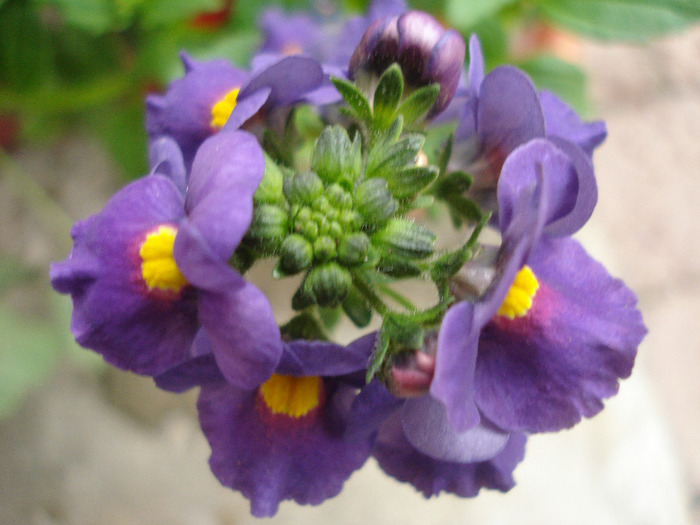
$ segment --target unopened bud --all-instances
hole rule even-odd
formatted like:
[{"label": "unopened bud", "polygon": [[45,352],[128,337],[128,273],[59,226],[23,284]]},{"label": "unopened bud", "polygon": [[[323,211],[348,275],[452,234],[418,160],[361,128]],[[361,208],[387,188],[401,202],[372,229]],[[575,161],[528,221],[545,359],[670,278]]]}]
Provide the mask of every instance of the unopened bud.
[{"label": "unopened bud", "polygon": [[335,263],[331,262],[313,268],[308,274],[304,284],[304,293],[313,299],[316,304],[323,307],[336,307],[346,298],[349,292],[352,281],[351,275],[347,270]]},{"label": "unopened bud", "polygon": [[434,250],[435,234],[420,224],[404,219],[394,218],[389,221],[386,226],[372,236],[372,242],[386,254],[392,256],[404,257],[412,259],[422,259],[432,254]]},{"label": "unopened bud", "polygon": [[360,264],[364,262],[368,254],[370,241],[366,234],[359,232],[358,232],[345,236],[341,241],[338,250],[338,260],[343,264],[347,266],[352,266]]},{"label": "unopened bud", "polygon": [[323,192],[323,184],[320,178],[313,172],[308,171],[294,174],[292,177],[288,178],[284,181],[284,193],[287,199],[291,203],[299,203],[312,204],[315,199]]},{"label": "unopened bud", "polygon": [[256,243],[258,248],[264,251],[275,251],[280,245],[287,232],[288,224],[288,217],[286,211],[275,205],[265,204],[255,207],[251,224],[246,236]]},{"label": "unopened bud", "polygon": [[386,180],[379,178],[371,178],[361,183],[358,187],[355,194],[355,207],[369,225],[379,226],[386,222],[396,210],[397,204],[390,192]]},{"label": "unopened bud", "polygon": [[279,264],[280,268],[285,274],[290,275],[295,274],[309,267],[313,261],[314,252],[312,246],[305,238],[300,235],[293,234],[287,237],[283,242],[280,249],[280,257]]}]

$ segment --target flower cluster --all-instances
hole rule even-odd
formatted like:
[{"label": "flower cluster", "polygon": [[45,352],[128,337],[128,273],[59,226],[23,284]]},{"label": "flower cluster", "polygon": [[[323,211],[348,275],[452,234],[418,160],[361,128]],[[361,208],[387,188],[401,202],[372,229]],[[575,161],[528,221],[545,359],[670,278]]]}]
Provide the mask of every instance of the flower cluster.
[{"label": "flower cluster", "polygon": [[[588,221],[598,197],[591,156],[607,134],[603,122],[584,122],[554,94],[538,90],[521,70],[503,65],[486,74],[478,40],[472,36],[465,70],[466,42],[426,13],[407,10],[403,2],[374,0],[366,15],[340,23],[270,10],[261,19],[265,40],[246,71],[220,59],[201,63],[182,53],[185,75],[146,101],[151,172],[113,195],[102,212],[73,226],[74,247],[65,261],[51,265],[51,282],[57,291],[71,295],[74,307],[71,328],[77,341],[117,367],[153,377],[159,387],[176,393],[198,386],[200,423],[212,450],[210,467],[221,483],[244,494],[256,516],[273,516],[282,500],[315,505],[339,493],[345,480],[372,455],[387,474],[409,483],[428,497],[444,491],[471,498],[483,487],[506,491],[514,485],[513,470],[524,457],[526,436],[567,428],[597,413],[631,371],[645,329],[632,292],[589,257],[572,235]],[[260,259],[274,260],[273,279],[299,277],[290,303],[296,314],[279,325],[267,296],[244,276]],[[449,216],[465,241],[450,250],[436,250],[432,216]],[[437,299],[428,308],[418,307],[402,285],[409,279],[430,284]],[[331,332],[342,315],[359,329],[375,326],[347,345],[332,341]],[[486,228],[499,234],[496,246],[481,240]]]}]

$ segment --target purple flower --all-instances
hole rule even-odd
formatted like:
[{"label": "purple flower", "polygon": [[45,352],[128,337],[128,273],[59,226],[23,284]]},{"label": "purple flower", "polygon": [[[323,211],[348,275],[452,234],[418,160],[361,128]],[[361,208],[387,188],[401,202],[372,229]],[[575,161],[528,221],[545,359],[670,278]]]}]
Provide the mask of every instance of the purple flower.
[{"label": "purple flower", "polygon": [[576,232],[591,215],[597,199],[597,190],[591,157],[593,148],[601,143],[607,134],[603,122],[582,123],[574,111],[555,96],[547,92],[538,93],[528,76],[517,68],[510,66],[499,66],[485,76],[483,58],[478,40],[474,35],[470,40],[470,58],[467,93],[455,138],[454,150],[450,164],[451,169],[464,170],[475,178],[470,194],[482,207],[490,211],[496,211],[495,192],[504,162],[515,149],[533,140],[544,139],[550,143],[550,149],[568,157],[568,163],[560,163],[561,174],[553,178],[571,179],[569,172],[575,174],[575,182],[570,189],[575,200],[565,227],[550,228],[548,234],[567,235]]},{"label": "purple flower", "polygon": [[437,495],[441,492],[449,492],[464,497],[475,497],[482,487],[506,491],[515,486],[511,473],[524,456],[525,435],[519,434],[508,434],[486,423],[477,426],[465,432],[456,432],[448,421],[442,404],[428,394],[409,400],[395,398],[376,380],[362,389],[353,404],[351,423],[349,429],[350,436],[357,439],[370,433],[376,434],[372,454],[386,473],[401,481],[410,483],[427,497]]},{"label": "purple flower", "polygon": [[371,447],[371,435],[352,441],[345,438],[346,418],[358,384],[351,375],[366,368],[374,336],[361,339],[345,348],[334,344],[316,341],[294,341],[286,343],[280,363],[272,377],[255,389],[243,389],[224,382],[210,382],[202,387],[198,403],[201,426],[211,446],[210,467],[222,484],[239,491],[251,501],[251,513],[258,517],[275,515],[281,501],[291,499],[298,503],[316,505],[339,493],[345,480],[367,460]]},{"label": "purple flower", "polygon": [[282,345],[271,307],[263,294],[228,266],[228,260],[248,229],[252,214],[252,198],[264,171],[263,155],[254,137],[244,131],[222,133],[204,141],[195,157],[188,181],[179,149],[168,138],[156,141],[152,150],[153,173],[126,186],[109,200],[102,212],[76,224],[71,233],[75,244],[68,258],[51,266],[50,277],[55,290],[72,295],[74,307],[71,329],[79,344],[94,350],[115,366],[142,374],[157,375],[192,357],[193,342],[200,331],[210,339],[216,360],[227,380],[244,387],[251,387],[267,379],[273,371],[280,357]]},{"label": "purple flower", "polygon": [[440,85],[440,94],[429,115],[434,116],[446,108],[457,89],[465,56],[465,45],[461,36],[455,30],[446,30],[429,14],[419,11],[410,11],[401,15],[378,20],[369,27],[363,36],[350,61],[349,70],[350,77],[355,79],[364,74],[379,75],[393,63],[398,63],[402,70],[406,84],[414,88],[436,83]]},{"label": "purple flower", "polygon": [[236,130],[262,109],[266,111],[293,104],[320,86],[324,79],[320,65],[310,58],[297,56],[284,57],[270,62],[250,72],[236,68],[224,60],[197,62],[183,52],[181,56],[185,69],[185,76],[172,82],[164,95],[150,95],[146,101],[146,125],[149,136],[152,140],[164,135],[174,138],[182,150],[186,165],[190,165],[199,146],[204,140],[224,127],[228,130]]},{"label": "purple flower", "polygon": [[[435,374],[430,393],[445,404],[449,420],[457,430],[468,430],[484,418],[508,432],[533,432],[554,431],[572,426],[584,416],[589,418],[603,408],[602,400],[617,393],[619,379],[630,375],[638,346],[646,331],[633,294],[621,281],[613,278],[570,237],[558,238],[542,235],[552,220],[557,201],[549,184],[557,169],[516,169],[523,165],[509,157],[504,166],[498,187],[502,244],[490,266],[477,260],[468,262],[458,280],[472,281],[474,292],[464,292],[470,286],[454,287],[458,299],[466,299],[449,309],[442,323],[438,339]],[[479,274],[479,266],[491,269],[493,279],[483,294],[472,277]],[[531,145],[517,149],[514,156],[527,158]],[[528,177],[539,179],[537,184],[527,182]]]}]

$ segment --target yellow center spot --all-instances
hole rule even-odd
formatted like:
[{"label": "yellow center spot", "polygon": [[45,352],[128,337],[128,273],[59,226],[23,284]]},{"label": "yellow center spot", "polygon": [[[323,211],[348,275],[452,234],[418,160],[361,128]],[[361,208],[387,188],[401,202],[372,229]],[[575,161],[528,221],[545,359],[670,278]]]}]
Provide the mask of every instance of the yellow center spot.
[{"label": "yellow center spot", "polygon": [[210,125],[215,128],[220,128],[225,125],[237,103],[237,99],[240,89],[236,88],[227,93],[227,94],[212,107],[211,112],[212,119],[211,117]]},{"label": "yellow center spot", "polygon": [[188,283],[179,270],[173,257],[173,245],[177,231],[174,227],[162,225],[156,230],[148,234],[140,249],[139,254],[142,260],[141,269],[142,277],[151,292],[154,289],[178,293]]},{"label": "yellow center spot", "polygon": [[498,310],[496,315],[506,317],[512,319],[525,316],[532,306],[534,297],[539,287],[539,284],[533,272],[528,266],[524,266],[516,275],[515,279],[508,292],[505,299]]},{"label": "yellow center spot", "polygon": [[316,376],[298,377],[285,375],[273,374],[267,381],[260,386],[259,392],[264,402],[273,414],[282,414],[295,418],[299,418],[307,414],[319,405],[322,385],[321,377]]}]

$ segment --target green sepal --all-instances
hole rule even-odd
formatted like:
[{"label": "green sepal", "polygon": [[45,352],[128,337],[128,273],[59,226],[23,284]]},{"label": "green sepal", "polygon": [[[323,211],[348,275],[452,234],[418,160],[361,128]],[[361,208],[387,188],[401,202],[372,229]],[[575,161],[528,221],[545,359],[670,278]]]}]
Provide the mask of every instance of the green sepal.
[{"label": "green sepal", "polygon": [[421,325],[415,321],[409,316],[393,314],[385,317],[383,324],[382,329],[386,331],[392,342],[403,349],[421,349],[423,342],[424,332]]},{"label": "green sepal", "polygon": [[470,222],[478,222],[483,218],[483,213],[476,203],[460,194],[455,194],[445,199],[449,206],[452,214],[452,218],[456,226],[459,226],[465,219]]},{"label": "green sepal", "polygon": [[374,177],[389,178],[398,170],[405,167],[409,164],[413,165],[417,155],[424,143],[424,136],[417,134],[410,134],[387,148],[376,147],[371,151],[367,161],[366,174],[367,178]]},{"label": "green sepal", "polygon": [[382,73],[374,93],[373,104],[373,115],[372,122],[374,128],[381,129],[387,129],[393,121],[403,93],[404,85],[403,77],[400,66],[394,63]]},{"label": "green sepal", "polygon": [[308,272],[302,281],[300,285],[295,292],[291,300],[291,305],[294,310],[299,311],[304,310],[309,307],[313,306],[315,303],[314,297],[307,293],[305,289],[306,282],[308,277]]},{"label": "green sepal", "polygon": [[372,315],[372,311],[366,300],[358,290],[353,286],[350,290],[346,298],[341,305],[343,310],[353,323],[359,328],[363,328],[367,326],[371,320]]},{"label": "green sepal", "polygon": [[437,99],[440,91],[440,84],[431,84],[431,85],[420,88],[415,91],[405,99],[398,109],[398,113],[403,115],[405,125],[411,125],[423,116],[433,105]]},{"label": "green sepal", "polygon": [[391,340],[385,328],[385,323],[383,323],[375,349],[374,349],[366,375],[366,382],[369,383],[378,372],[380,372],[388,352]]},{"label": "green sepal", "polygon": [[437,258],[431,265],[430,270],[431,279],[436,283],[443,282],[457,273],[471,256],[473,252],[465,246],[451,252],[446,253]]},{"label": "green sepal", "polygon": [[423,259],[433,253],[436,236],[433,232],[421,224],[402,218],[392,218],[386,225],[371,237],[372,243],[379,248],[382,257],[388,256],[401,257],[412,259]]},{"label": "green sepal", "polygon": [[255,255],[249,246],[245,243],[240,243],[228,262],[242,275],[246,273],[253,265],[256,259]]},{"label": "green sepal", "polygon": [[423,167],[415,166],[398,171],[392,176],[387,177],[388,186],[394,197],[401,199],[415,196],[419,192],[433,182],[438,176],[438,168],[433,166],[427,166]]},{"label": "green sepal", "polygon": [[326,341],[330,339],[321,325],[315,317],[308,312],[303,312],[295,316],[288,322],[284,325],[280,327],[280,331],[283,337],[288,340],[295,340],[299,339],[310,340],[319,340]]},{"label": "green sepal", "polygon": [[282,172],[274,161],[269,155],[265,154],[265,168],[263,177],[254,195],[253,200],[256,205],[263,204],[280,204],[284,202],[283,185],[284,177]]},{"label": "green sepal", "polygon": [[437,189],[437,193],[442,196],[449,197],[456,194],[461,194],[467,191],[473,183],[473,177],[466,173],[461,171],[456,171],[451,173],[442,179]]},{"label": "green sepal", "polygon": [[419,264],[409,259],[391,254],[381,255],[379,260],[376,264],[376,270],[393,278],[401,279],[421,276],[425,269]]},{"label": "green sepal", "polygon": [[326,127],[317,140],[311,161],[311,169],[317,173],[319,177],[328,183],[333,183],[341,178],[346,178],[352,182],[360,176],[362,168],[362,160],[359,140],[351,142],[345,129],[337,125]]},{"label": "green sepal", "polygon": [[318,307],[317,310],[318,316],[323,327],[331,333],[341,320],[341,314],[342,312],[340,308],[326,308]]},{"label": "green sepal", "polygon": [[355,118],[362,122],[369,123],[372,117],[372,110],[369,102],[360,89],[353,83],[340,78],[331,76],[330,79],[345,101],[348,105],[351,112],[350,116]]}]

